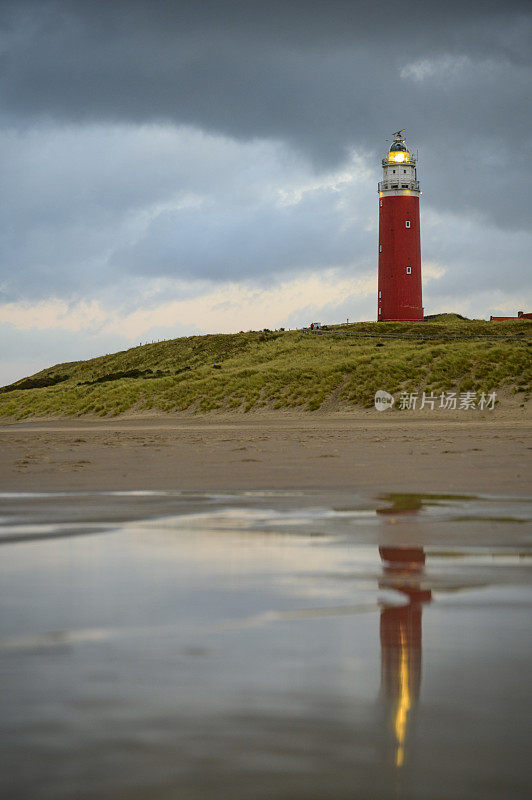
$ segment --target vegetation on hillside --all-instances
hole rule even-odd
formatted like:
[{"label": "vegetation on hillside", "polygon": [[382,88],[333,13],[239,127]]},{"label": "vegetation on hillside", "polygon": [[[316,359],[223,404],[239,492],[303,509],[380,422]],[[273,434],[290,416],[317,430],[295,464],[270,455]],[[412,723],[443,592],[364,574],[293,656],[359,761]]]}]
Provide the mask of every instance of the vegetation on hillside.
[{"label": "vegetation on hillside", "polygon": [[187,337],[150,344],[90,360],[56,365],[0,390],[0,415],[15,417],[82,414],[115,415],[131,410],[192,411],[201,413],[219,410],[247,411],[260,408],[317,410],[372,405],[376,390],[383,389],[397,395],[400,391],[485,391],[507,389],[519,393],[525,403],[530,392],[532,325],[524,321],[492,322],[464,320],[454,315],[446,315],[423,323],[361,323],[331,327],[321,335],[302,331],[264,331]]}]

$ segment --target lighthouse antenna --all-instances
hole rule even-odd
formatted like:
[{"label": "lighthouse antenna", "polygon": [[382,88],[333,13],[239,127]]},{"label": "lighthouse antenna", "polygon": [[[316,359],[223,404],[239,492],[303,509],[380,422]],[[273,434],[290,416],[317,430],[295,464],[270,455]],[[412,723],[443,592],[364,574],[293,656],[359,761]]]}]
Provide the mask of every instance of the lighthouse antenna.
[{"label": "lighthouse antenna", "polygon": [[394,139],[398,139],[402,138],[402,134],[404,133],[406,129],[401,129],[393,134]]}]

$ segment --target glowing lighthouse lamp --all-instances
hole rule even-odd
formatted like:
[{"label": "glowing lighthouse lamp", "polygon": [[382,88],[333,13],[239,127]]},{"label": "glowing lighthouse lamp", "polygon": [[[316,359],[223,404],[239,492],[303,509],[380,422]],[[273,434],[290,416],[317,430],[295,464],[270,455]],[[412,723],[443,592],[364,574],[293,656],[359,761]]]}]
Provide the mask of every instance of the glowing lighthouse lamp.
[{"label": "glowing lighthouse lamp", "polygon": [[420,188],[417,178],[416,160],[408,150],[402,129],[393,134],[393,141],[387,157],[382,160],[383,180],[378,184],[379,198],[379,245],[378,268],[378,321],[407,320],[412,321],[423,320],[421,264],[419,211]]}]

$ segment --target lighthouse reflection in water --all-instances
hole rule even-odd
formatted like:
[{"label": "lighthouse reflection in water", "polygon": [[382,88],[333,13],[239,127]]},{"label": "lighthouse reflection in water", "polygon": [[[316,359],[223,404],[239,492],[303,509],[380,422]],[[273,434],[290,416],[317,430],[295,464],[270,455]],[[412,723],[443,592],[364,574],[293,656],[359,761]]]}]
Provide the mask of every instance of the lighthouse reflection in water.
[{"label": "lighthouse reflection in water", "polygon": [[380,547],[379,551],[383,566],[383,575],[379,584],[381,588],[392,588],[403,593],[406,603],[397,607],[387,607],[381,612],[380,625],[381,659],[381,695],[386,707],[388,722],[393,739],[394,748],[393,759],[397,767],[403,767],[406,756],[408,732],[420,690],[422,669],[422,606],[431,601],[431,591],[423,588],[425,557],[423,548]]},{"label": "lighthouse reflection in water", "polygon": [[[530,694],[532,582],[531,501],[513,497],[388,494],[377,499],[340,494],[294,492],[211,495],[188,493],[120,493],[4,496],[1,590],[6,612],[0,616],[0,675],[4,689],[0,729],[5,767],[0,773],[0,794],[11,799],[73,800],[194,798],[244,800],[330,799],[500,800],[530,798]],[[95,508],[105,527],[92,523]]]}]

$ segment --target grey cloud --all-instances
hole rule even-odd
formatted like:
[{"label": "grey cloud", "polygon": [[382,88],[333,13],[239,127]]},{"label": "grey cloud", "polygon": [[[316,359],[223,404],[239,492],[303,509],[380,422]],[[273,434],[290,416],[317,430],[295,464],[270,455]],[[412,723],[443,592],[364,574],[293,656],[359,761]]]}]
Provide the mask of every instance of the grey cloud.
[{"label": "grey cloud", "polygon": [[0,323],[0,350],[2,357],[0,364],[0,387],[27,375],[34,373],[54,363],[62,363],[85,358],[89,358],[119,350],[131,346],[127,340],[117,335],[100,334],[88,331],[70,332],[67,337],[61,329],[41,330],[34,328],[22,330],[5,323]]},{"label": "grey cloud", "polygon": [[479,293],[498,288],[510,293],[521,293],[524,300],[532,291],[532,277],[529,254],[532,243],[532,232],[514,231],[502,234],[499,230],[483,226],[481,222],[453,215],[438,218],[429,212],[428,217],[433,219],[433,225],[425,225],[422,215],[422,249],[425,260],[434,262],[446,269],[446,273],[439,279],[429,284],[431,297],[459,295],[475,298]]},{"label": "grey cloud", "polygon": [[[378,5],[345,0],[255,3],[206,0],[202,2],[37,0],[4,1],[0,6],[0,149],[3,181],[0,239],[0,287],[3,299],[110,294],[131,303],[147,303],[145,286],[156,279],[249,280],[266,283],[281,274],[341,264],[354,274],[376,266],[376,188],[384,139],[394,128],[406,126],[409,144],[419,147],[423,218],[423,258],[444,264],[449,269],[442,280],[429,285],[433,296],[504,285],[511,289],[529,286],[529,190],[525,166],[530,158],[530,5],[522,2],[427,2]],[[350,188],[311,190],[294,206],[278,206],[278,189],[316,181],[328,170],[346,165],[350,148],[366,153],[368,169]]]},{"label": "grey cloud", "polygon": [[[443,208],[477,209],[501,226],[526,226],[524,210],[513,198],[524,189],[523,172],[516,160],[516,153],[529,154],[530,110],[525,100],[530,82],[530,6],[522,2],[421,2],[379,5],[342,0],[323,2],[158,2],[17,2],[4,5],[3,76],[0,92],[5,114],[12,123],[28,124],[38,116],[70,121],[124,121],[136,123],[157,120],[188,124],[244,140],[260,136],[281,140],[309,154],[319,165],[339,163],[352,143],[369,149],[376,157],[384,135],[399,126],[408,127],[411,138],[422,146],[427,180],[437,174],[441,182],[433,201]],[[435,60],[448,57],[462,64],[454,79],[437,71],[417,81],[400,76],[405,66],[423,59]],[[505,175],[498,201],[489,192],[493,175],[470,152],[482,142],[486,150],[500,152]],[[453,155],[443,166],[439,154],[449,145]]]},{"label": "grey cloud", "polygon": [[[131,264],[112,257],[114,252],[130,249],[159,217],[164,220],[164,207],[171,206],[179,222],[187,216],[174,210],[184,205],[206,207],[205,214],[222,217],[232,206],[234,215],[252,205],[275,200],[275,187],[310,179],[309,166],[278,146],[257,142],[242,146],[225,139],[204,137],[200,132],[152,126],[70,126],[58,128],[40,125],[27,132],[0,131],[0,159],[2,163],[3,191],[0,200],[1,229],[0,234],[1,291],[4,299],[37,298],[42,295],[94,293],[122,280],[133,269],[154,276],[163,273],[165,240],[155,241],[142,267],[133,259]],[[200,224],[195,245],[201,250],[203,238]],[[204,272],[200,265],[196,277],[201,278]],[[182,272],[190,273],[189,265],[184,265]],[[187,238],[193,250],[190,231]]]},{"label": "grey cloud", "polygon": [[[359,223],[349,222],[349,215],[360,203],[361,197],[356,200],[353,191],[338,192],[332,189],[320,189],[307,192],[298,204],[285,206],[271,203],[245,207],[237,205],[227,207],[222,203],[205,208],[193,208],[175,212],[164,212],[157,216],[139,242],[116,255],[115,260],[122,267],[143,273],[148,263],[154,273],[192,278],[196,276],[216,280],[237,280],[257,278],[264,282],[282,272],[313,270],[330,266],[352,266],[355,260],[357,270],[368,266],[376,250],[376,244]],[[338,205],[339,197],[345,199],[346,194],[353,200],[347,215],[345,206]],[[370,193],[367,206],[374,205],[374,192]],[[368,194],[367,187],[361,186],[361,196]]]},{"label": "grey cloud", "polygon": [[[156,304],[177,291],[181,297],[186,291],[186,282],[208,281],[251,281],[263,286],[289,274],[340,265],[353,276],[376,268],[377,234],[377,200],[374,176],[356,160],[343,165],[348,181],[316,171],[289,148],[265,142],[237,143],[192,131],[153,126],[94,126],[37,127],[23,135],[0,131],[0,148],[4,161],[4,190],[0,207],[3,223],[0,250],[3,277],[0,286],[3,300],[36,299],[43,297],[100,297],[109,305],[131,308]],[[435,172],[432,183],[425,179],[422,203],[422,247],[424,260],[445,266],[447,274],[429,289],[435,296],[505,284],[508,290],[530,286],[530,234],[518,231],[504,231],[487,223],[482,215],[441,214],[432,198],[446,181]]]}]

